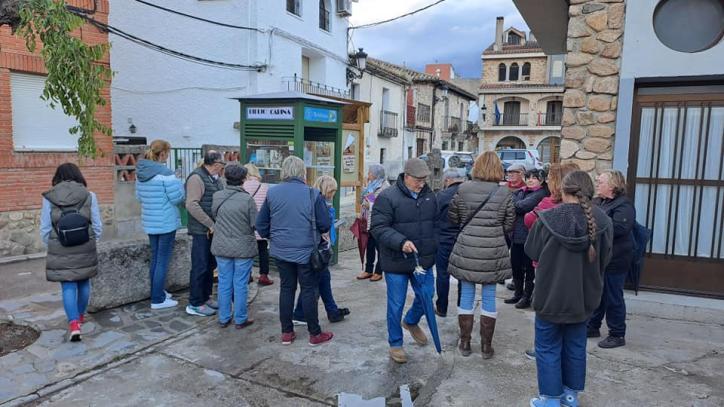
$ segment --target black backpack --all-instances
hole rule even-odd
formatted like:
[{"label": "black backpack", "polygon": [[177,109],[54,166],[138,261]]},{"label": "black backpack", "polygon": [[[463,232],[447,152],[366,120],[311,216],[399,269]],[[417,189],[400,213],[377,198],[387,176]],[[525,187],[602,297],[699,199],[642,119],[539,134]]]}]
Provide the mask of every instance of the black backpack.
[{"label": "black backpack", "polygon": [[56,232],[59,241],[62,246],[67,247],[77,246],[86,243],[90,240],[90,220],[79,212],[87,201],[90,195],[89,193],[79,206],[65,209],[69,207],[59,207],[62,211],[61,215],[56,224]]}]

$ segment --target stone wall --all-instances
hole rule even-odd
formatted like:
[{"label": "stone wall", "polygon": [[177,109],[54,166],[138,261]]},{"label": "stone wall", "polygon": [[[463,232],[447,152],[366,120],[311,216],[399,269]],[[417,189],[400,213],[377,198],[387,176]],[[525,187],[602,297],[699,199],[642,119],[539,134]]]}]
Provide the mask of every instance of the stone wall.
[{"label": "stone wall", "polygon": [[625,14],[625,0],[570,0],[566,64],[567,68],[565,85],[566,89],[563,102],[564,107],[561,149],[560,153],[563,161],[575,162],[584,170],[595,174],[612,166],[612,156],[616,116],[618,88]]},{"label": "stone wall", "polygon": [[[533,56],[537,54],[542,54],[542,50],[538,50],[529,57],[511,58],[490,58],[490,56],[483,55],[484,60],[482,73],[483,75],[483,83],[488,84],[503,83],[538,84],[544,84],[548,83],[547,56]],[[518,81],[507,81],[509,74],[510,67],[513,62],[519,64],[519,77]],[[527,62],[531,64],[531,74],[530,80],[524,81],[522,75],[522,65]],[[503,62],[506,66],[506,82],[499,82],[499,64]]]},{"label": "stone wall", "polygon": [[[89,311],[93,312],[143,300],[148,299],[150,295],[149,265],[150,261],[150,248],[147,239],[105,242],[98,245],[98,252],[99,268],[97,276],[92,279],[93,294],[89,306]],[[167,290],[174,291],[188,287],[190,267],[190,237],[185,234],[177,233],[176,242],[169,266],[166,282]]]}]

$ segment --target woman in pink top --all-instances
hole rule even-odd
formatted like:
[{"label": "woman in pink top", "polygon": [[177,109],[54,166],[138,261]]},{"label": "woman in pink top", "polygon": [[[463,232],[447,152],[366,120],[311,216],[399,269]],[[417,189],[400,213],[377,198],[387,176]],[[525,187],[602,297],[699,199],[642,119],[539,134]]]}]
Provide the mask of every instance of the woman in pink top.
[{"label": "woman in pink top", "polygon": [[[246,180],[243,185],[244,190],[251,195],[255,202],[259,211],[266,199],[269,185],[261,182],[261,176],[257,167],[253,163],[248,163],[244,165],[248,172]],[[272,285],[273,281],[268,277],[269,271],[269,258],[268,241],[262,238],[255,231],[257,241],[259,257],[259,273],[258,284],[265,286]]]}]

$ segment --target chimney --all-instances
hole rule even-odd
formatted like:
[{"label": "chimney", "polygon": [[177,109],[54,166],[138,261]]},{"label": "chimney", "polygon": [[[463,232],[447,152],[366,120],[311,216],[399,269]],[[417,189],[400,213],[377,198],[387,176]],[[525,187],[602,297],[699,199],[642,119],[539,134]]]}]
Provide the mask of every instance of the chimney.
[{"label": "chimney", "polygon": [[495,45],[494,49],[497,51],[502,51],[504,24],[504,17],[500,16],[496,18],[496,34]]}]

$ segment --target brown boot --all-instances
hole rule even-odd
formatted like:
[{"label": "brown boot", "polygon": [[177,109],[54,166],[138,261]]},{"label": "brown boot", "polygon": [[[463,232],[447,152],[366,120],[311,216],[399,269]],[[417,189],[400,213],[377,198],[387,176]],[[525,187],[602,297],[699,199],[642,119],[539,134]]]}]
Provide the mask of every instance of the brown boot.
[{"label": "brown boot", "polygon": [[496,318],[492,318],[487,316],[481,315],[480,324],[481,343],[481,347],[482,355],[483,359],[489,359],[493,357],[494,351],[492,344],[492,340],[495,328]]},{"label": "brown boot", "polygon": [[463,357],[468,357],[471,353],[471,336],[472,330],[474,323],[474,315],[458,315],[459,324],[460,332],[460,338],[459,349]]}]

